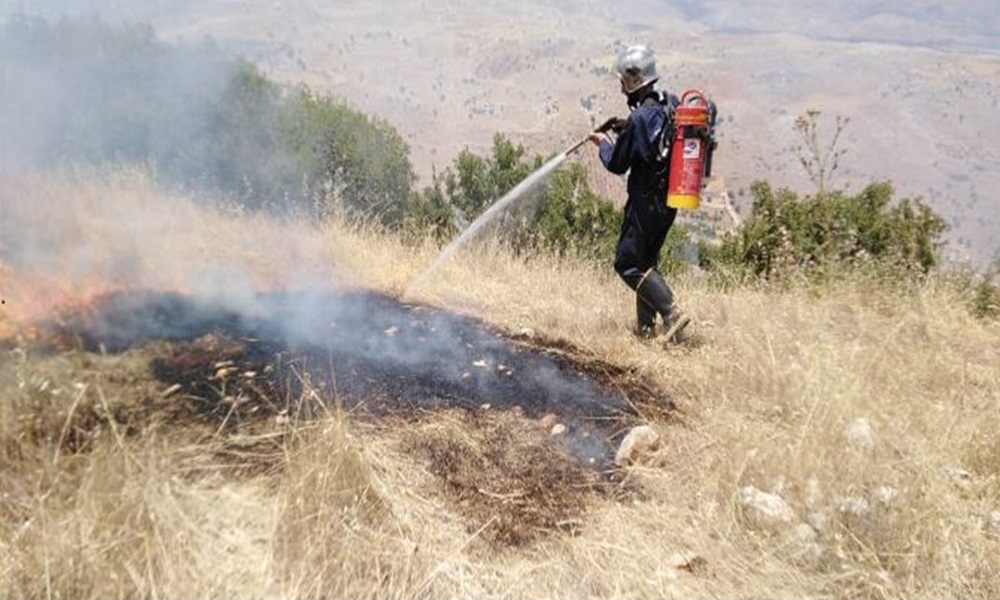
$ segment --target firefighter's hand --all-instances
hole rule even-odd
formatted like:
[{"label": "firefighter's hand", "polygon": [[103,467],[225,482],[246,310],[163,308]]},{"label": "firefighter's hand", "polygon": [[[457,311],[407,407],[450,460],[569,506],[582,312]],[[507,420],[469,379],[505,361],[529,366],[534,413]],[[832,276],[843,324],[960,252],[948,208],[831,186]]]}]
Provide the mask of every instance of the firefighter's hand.
[{"label": "firefighter's hand", "polygon": [[626,122],[625,120],[617,117],[611,117],[594,130],[595,133],[607,133],[608,131],[612,131],[618,134],[624,129]]},{"label": "firefighter's hand", "polygon": [[589,139],[593,144],[599,146],[603,138],[600,134],[596,133],[592,133],[591,135],[590,133]]}]

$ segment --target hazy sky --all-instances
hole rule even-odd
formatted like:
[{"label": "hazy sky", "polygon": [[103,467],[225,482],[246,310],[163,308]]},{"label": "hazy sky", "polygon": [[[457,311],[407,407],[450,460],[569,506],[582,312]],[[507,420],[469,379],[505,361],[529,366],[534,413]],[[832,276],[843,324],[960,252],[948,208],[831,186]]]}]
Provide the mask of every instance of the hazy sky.
[{"label": "hazy sky", "polygon": [[[996,0],[960,0],[949,2],[925,0],[758,0],[751,2],[740,0],[620,0],[615,5],[616,17],[625,22],[641,21],[656,13],[679,15],[696,24],[710,30],[771,33],[797,33],[818,38],[895,43],[943,48],[1000,52],[1000,6]],[[48,16],[71,14],[101,13],[105,18],[148,21],[161,25],[164,20],[184,20],[221,10],[239,10],[240,4],[222,0],[34,0],[0,0],[0,13],[20,11]],[[607,7],[599,1],[538,0],[542,4],[558,6],[575,13],[591,9],[604,13]],[[349,4],[355,0],[314,0],[305,3],[315,6]],[[493,1],[496,8],[509,7],[513,12],[524,3],[517,0]],[[301,3],[279,0],[270,5],[287,3],[290,11]],[[253,6],[256,0],[245,0],[242,6]],[[463,5],[470,0],[455,0],[452,4]]]}]

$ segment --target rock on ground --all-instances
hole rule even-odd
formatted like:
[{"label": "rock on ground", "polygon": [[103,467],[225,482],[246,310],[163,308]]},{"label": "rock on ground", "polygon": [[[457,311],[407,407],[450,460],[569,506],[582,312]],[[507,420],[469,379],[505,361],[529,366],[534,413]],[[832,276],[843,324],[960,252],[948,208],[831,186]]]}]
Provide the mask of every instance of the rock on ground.
[{"label": "rock on ground", "polygon": [[744,514],[752,526],[762,529],[780,529],[791,524],[796,520],[795,511],[784,499],[777,495],[764,492],[753,486],[746,486],[739,489],[741,504],[744,510]]},{"label": "rock on ground", "polygon": [[653,428],[646,425],[642,425],[633,428],[624,438],[615,456],[615,463],[620,466],[634,464],[647,458],[659,448],[661,444],[660,436]]},{"label": "rock on ground", "polygon": [[867,418],[860,418],[853,421],[844,428],[844,435],[849,445],[860,450],[869,451],[873,449],[875,444],[875,440],[874,431],[870,422]]}]

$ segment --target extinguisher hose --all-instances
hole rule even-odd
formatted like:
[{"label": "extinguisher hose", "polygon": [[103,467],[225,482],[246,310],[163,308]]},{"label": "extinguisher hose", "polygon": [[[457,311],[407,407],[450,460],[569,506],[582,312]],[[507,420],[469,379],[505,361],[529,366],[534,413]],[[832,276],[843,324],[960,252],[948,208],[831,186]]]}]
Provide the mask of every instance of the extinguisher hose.
[{"label": "extinguisher hose", "polygon": [[706,148],[706,153],[704,169],[704,175],[706,178],[711,177],[713,155],[716,145],[714,138],[708,133],[705,140]]}]

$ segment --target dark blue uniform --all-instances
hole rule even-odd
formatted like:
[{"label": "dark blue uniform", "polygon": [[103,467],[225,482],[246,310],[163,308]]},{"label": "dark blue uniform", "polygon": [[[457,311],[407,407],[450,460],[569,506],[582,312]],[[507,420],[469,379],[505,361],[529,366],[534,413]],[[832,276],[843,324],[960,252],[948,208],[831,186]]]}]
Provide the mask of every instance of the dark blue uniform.
[{"label": "dark blue uniform", "polygon": [[[628,197],[624,211],[624,216],[616,251],[614,269],[632,289],[636,290],[650,270],[656,268],[665,238],[675,219],[677,209],[666,207],[666,190],[664,177],[656,162],[657,145],[661,129],[668,126],[667,112],[663,102],[668,96],[653,91],[631,112],[623,129],[614,144],[606,140],[600,142],[599,155],[606,168],[613,173],[622,174],[629,172],[627,185]],[[676,104],[676,98],[670,97],[670,103]]]}]

